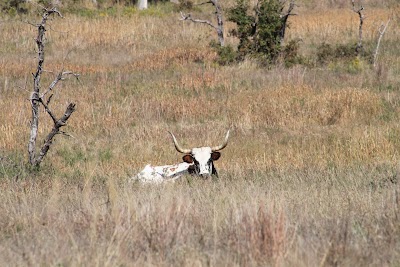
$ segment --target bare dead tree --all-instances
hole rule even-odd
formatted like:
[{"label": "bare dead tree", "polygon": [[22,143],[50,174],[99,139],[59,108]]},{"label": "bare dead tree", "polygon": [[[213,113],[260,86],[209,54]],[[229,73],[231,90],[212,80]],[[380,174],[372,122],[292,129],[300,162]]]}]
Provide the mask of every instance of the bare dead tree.
[{"label": "bare dead tree", "polygon": [[379,35],[376,48],[374,54],[373,62],[373,66],[376,67],[376,63],[379,50],[381,40],[384,34],[385,33],[389,23],[391,19],[389,19],[385,25],[383,24],[382,23],[378,30]]},{"label": "bare dead tree", "polygon": [[[293,10],[296,5],[294,0],[291,0],[289,4],[289,5],[288,9],[286,13],[281,15],[282,25],[282,27],[280,33],[280,41],[282,47],[284,44],[284,39],[286,31],[287,25],[287,21],[289,17],[289,16],[298,15],[292,13]],[[285,0],[284,2],[286,2]]]},{"label": "bare dead tree", "polygon": [[352,8],[353,12],[357,13],[359,17],[360,22],[359,27],[359,39],[356,47],[356,51],[357,55],[361,53],[362,51],[363,46],[362,45],[362,28],[365,17],[365,16],[362,12],[364,9],[363,5],[361,3],[359,9],[356,9],[355,4],[355,0],[352,0]]},{"label": "bare dead tree", "polygon": [[[67,75],[72,75],[77,78],[80,76],[70,71],[61,70],[44,93],[40,94],[41,84],[41,76],[43,71],[44,59],[44,38],[46,30],[46,25],[47,21],[51,15],[57,15],[62,17],[61,13],[56,8],[48,9],[44,8],[43,11],[41,23],[33,25],[38,28],[38,34],[36,40],[38,51],[38,60],[36,72],[32,73],[33,77],[33,90],[29,99],[31,104],[32,116],[30,127],[30,136],[28,146],[29,161],[32,166],[38,167],[47,153],[52,143],[54,137],[58,134],[67,134],[59,129],[64,126],[65,126],[67,121],[75,110],[75,104],[70,102],[63,115],[59,119],[49,107],[49,105],[53,95],[50,95],[46,100],[46,95],[52,91],[59,81],[64,80]],[[42,105],[51,118],[54,124],[52,129],[45,139],[44,143],[40,149],[39,153],[36,152],[36,141],[38,133],[39,119],[39,106]]]},{"label": "bare dead tree", "polygon": [[139,0],[137,4],[139,10],[143,10],[148,8],[148,1],[146,0]]},{"label": "bare dead tree", "polygon": [[210,20],[206,20],[196,19],[192,18],[190,13],[186,15],[182,11],[181,14],[181,20],[187,20],[191,21],[195,23],[199,23],[206,24],[215,29],[217,33],[220,46],[224,46],[224,30],[223,26],[224,22],[223,23],[222,9],[220,5],[219,4],[218,0],[210,0],[210,1],[199,4],[200,5],[207,4],[211,4],[214,6],[215,10],[215,14],[217,23],[216,25],[209,21]]}]

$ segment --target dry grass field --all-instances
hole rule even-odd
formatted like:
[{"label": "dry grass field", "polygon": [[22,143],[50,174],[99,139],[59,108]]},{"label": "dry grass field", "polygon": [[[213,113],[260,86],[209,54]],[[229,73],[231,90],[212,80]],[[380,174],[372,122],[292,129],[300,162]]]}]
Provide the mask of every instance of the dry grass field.
[{"label": "dry grass field", "polygon": [[[378,26],[392,17],[383,40],[376,69],[365,59],[318,64],[298,65],[286,69],[281,63],[266,70],[250,60],[230,66],[220,66],[215,63],[216,54],[208,45],[217,35],[205,26],[180,21],[178,12],[169,4],[161,4],[141,12],[128,8],[117,8],[112,14],[106,10],[91,16],[78,13],[65,13],[63,18],[51,19],[47,33],[45,71],[41,87],[46,88],[61,68],[82,74],[79,82],[72,78],[58,84],[51,106],[61,116],[68,102],[76,102],[77,109],[64,129],[73,137],[57,136],[39,171],[28,167],[27,143],[29,136],[30,106],[28,99],[33,86],[31,73],[35,71],[36,63],[35,41],[36,29],[23,21],[39,22],[40,16],[14,17],[3,16],[0,20],[0,179],[0,266],[400,266],[400,189],[399,185],[400,135],[400,7],[388,1],[365,1],[364,46],[372,48],[376,45]],[[350,1],[331,1],[327,4],[309,0],[300,3],[295,16],[291,17],[286,39],[300,39],[300,54],[315,63],[317,47],[323,43],[340,44],[357,43],[358,17],[351,9]],[[186,176],[176,183],[157,186],[141,186],[128,179],[148,164],[172,164],[180,161],[181,155],[176,152],[166,130],[172,130],[184,146],[216,145],[229,127],[232,131],[230,142],[216,165],[220,175],[218,180],[202,181]],[[52,122],[46,113],[41,111],[39,144],[51,129]],[[196,16],[209,17],[207,12],[196,11]],[[234,44],[238,41],[228,35],[227,44]],[[227,31],[234,25],[226,23]]]}]

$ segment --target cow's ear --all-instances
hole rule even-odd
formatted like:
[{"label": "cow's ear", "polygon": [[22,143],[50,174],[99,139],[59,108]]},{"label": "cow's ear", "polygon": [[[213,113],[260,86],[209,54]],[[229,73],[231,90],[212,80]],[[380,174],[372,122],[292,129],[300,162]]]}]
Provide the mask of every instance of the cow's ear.
[{"label": "cow's ear", "polygon": [[213,161],[215,161],[219,159],[221,155],[221,153],[219,152],[212,152],[211,157]]},{"label": "cow's ear", "polygon": [[182,157],[184,158],[182,158],[184,162],[189,163],[193,163],[193,157],[191,155],[187,154]]}]

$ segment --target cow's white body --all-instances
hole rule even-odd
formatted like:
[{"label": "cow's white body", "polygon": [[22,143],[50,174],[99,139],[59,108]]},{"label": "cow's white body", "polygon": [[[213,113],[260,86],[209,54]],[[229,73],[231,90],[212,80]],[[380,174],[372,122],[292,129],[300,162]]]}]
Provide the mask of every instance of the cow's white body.
[{"label": "cow's white body", "polygon": [[228,129],[224,142],[221,145],[212,147],[202,147],[187,149],[182,148],[178,143],[174,135],[170,131],[174,144],[177,151],[185,154],[182,158],[184,162],[173,165],[156,166],[152,166],[149,164],[139,173],[133,178],[143,183],[160,183],[168,181],[174,181],[185,174],[195,175],[206,179],[212,175],[218,177],[218,173],[214,166],[213,161],[218,160],[221,154],[219,151],[226,147],[228,143],[229,133],[230,133]]},{"label": "cow's white body", "polygon": [[142,183],[157,183],[155,184],[162,183],[168,181],[174,181],[179,178],[183,175],[187,174],[189,168],[192,164],[187,163],[183,162],[178,164],[173,165],[155,166],[151,166],[150,164],[146,165],[144,169],[133,178]]}]

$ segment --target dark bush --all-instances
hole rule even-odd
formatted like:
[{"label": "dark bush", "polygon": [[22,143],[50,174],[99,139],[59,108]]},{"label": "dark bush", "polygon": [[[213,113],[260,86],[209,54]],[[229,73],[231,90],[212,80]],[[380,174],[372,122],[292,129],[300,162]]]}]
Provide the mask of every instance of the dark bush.
[{"label": "dark bush", "polygon": [[[237,56],[237,60],[243,60],[247,55],[257,59],[264,64],[269,64],[274,62],[280,54],[281,48],[281,34],[284,24],[281,18],[281,13],[285,4],[277,0],[261,0],[257,6],[251,11],[247,0],[237,0],[235,6],[228,10],[228,20],[234,22],[237,26],[236,30],[231,31],[231,34],[239,38],[239,42]],[[249,15],[249,13],[253,13],[255,15]]]},{"label": "dark bush", "polygon": [[299,51],[300,45],[301,40],[297,39],[288,42],[284,47],[281,53],[282,56],[284,61],[285,67],[292,67],[293,65],[300,64],[305,64],[306,62],[305,58],[303,56],[299,55]]},{"label": "dark bush", "polygon": [[224,66],[225,65],[230,65],[236,62],[237,57],[237,53],[233,48],[233,47],[229,45],[225,46],[220,46],[217,42],[213,41],[210,44],[210,45],[217,53],[218,57],[216,60],[216,62],[220,65]]},{"label": "dark bush", "polygon": [[331,45],[326,43],[323,43],[317,47],[317,51],[316,54],[317,58],[317,62],[320,64],[324,64],[334,59],[334,49]]},{"label": "dark bush", "polygon": [[357,56],[356,48],[356,44],[338,44],[335,49],[335,54],[334,52],[335,58],[344,58],[351,59]]},{"label": "dark bush", "polygon": [[27,13],[26,2],[26,0],[4,0],[0,2],[0,9],[3,13],[7,13],[11,15],[14,15],[18,13]]},{"label": "dark bush", "polygon": [[325,43],[322,43],[321,45],[317,47],[317,63],[321,64],[325,64],[332,61],[343,60],[351,60],[357,57],[356,48],[356,44],[341,44],[333,45]]},{"label": "dark bush", "polygon": [[176,5],[176,10],[179,11],[189,11],[193,10],[193,2],[189,0],[181,0],[177,6]]}]

